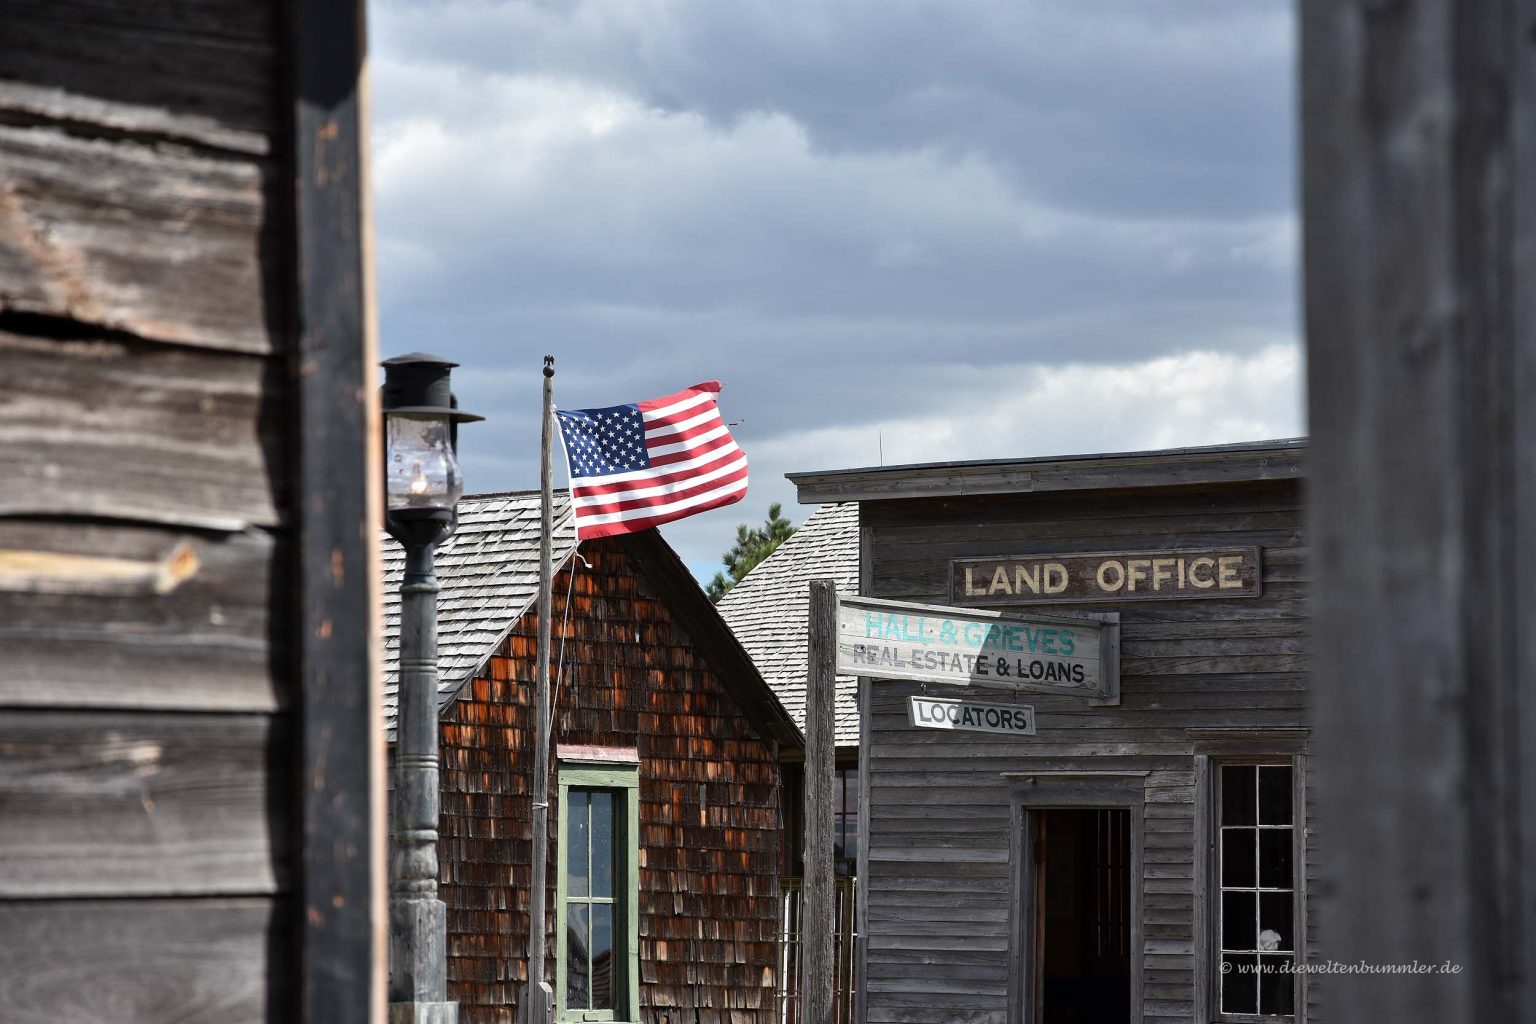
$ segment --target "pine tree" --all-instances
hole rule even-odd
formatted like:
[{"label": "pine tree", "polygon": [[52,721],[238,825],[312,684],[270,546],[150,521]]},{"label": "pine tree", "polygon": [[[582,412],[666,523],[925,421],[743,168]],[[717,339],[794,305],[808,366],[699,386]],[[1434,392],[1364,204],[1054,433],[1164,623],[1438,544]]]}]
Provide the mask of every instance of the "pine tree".
[{"label": "pine tree", "polygon": [[721,556],[728,573],[717,572],[706,588],[711,601],[717,602],[737,583],[795,532],[795,527],[786,519],[781,517],[781,503],[774,503],[769,506],[768,517],[761,528],[750,528],[745,523],[739,524],[735,545]]}]

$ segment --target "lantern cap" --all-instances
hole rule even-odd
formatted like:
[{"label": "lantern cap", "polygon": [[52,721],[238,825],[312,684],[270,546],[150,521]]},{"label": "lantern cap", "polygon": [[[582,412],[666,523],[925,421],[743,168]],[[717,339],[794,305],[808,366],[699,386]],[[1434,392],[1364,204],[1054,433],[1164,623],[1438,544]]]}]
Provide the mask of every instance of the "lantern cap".
[{"label": "lantern cap", "polygon": [[455,422],[471,422],[483,420],[483,416],[459,410],[450,385],[451,370],[459,364],[439,356],[421,352],[415,352],[384,360],[381,364],[385,370],[385,381],[382,394],[382,409],[385,414],[435,416],[447,417]]},{"label": "lantern cap", "polygon": [[379,364],[387,369],[394,367],[414,365],[435,366],[451,369],[460,365],[453,360],[420,351],[389,358]]},{"label": "lantern cap", "polygon": [[419,406],[385,407],[383,411],[385,415],[447,416],[457,422],[477,422],[486,419],[483,415],[462,411],[452,406],[444,407],[434,406]]}]

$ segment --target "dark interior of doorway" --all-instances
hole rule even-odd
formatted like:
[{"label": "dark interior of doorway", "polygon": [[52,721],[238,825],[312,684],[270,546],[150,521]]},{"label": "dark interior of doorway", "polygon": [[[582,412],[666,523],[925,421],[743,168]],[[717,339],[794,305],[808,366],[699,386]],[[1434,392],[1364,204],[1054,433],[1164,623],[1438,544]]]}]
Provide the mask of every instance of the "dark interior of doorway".
[{"label": "dark interior of doorway", "polygon": [[1043,1024],[1126,1024],[1130,1018],[1130,811],[1110,809],[1066,809],[1040,811],[1037,856],[1040,885],[1040,961],[1039,1021]]}]

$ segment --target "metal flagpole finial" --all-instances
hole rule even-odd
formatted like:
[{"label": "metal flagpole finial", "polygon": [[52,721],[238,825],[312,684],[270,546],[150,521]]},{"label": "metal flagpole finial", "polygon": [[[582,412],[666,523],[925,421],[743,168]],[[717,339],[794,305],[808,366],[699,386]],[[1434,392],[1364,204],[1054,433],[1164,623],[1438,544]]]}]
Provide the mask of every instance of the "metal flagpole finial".
[{"label": "metal flagpole finial", "polygon": [[554,359],[553,355],[546,355],[544,362],[543,373],[546,378],[554,376]]}]

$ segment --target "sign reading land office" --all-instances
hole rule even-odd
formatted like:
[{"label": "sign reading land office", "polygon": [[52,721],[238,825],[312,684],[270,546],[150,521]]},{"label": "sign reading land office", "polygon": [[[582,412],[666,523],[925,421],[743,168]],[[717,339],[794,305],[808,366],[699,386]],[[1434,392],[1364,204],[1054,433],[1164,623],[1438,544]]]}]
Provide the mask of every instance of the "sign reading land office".
[{"label": "sign reading land office", "polygon": [[1255,597],[1261,593],[1261,558],[1257,547],[1030,555],[999,558],[952,559],[951,586],[953,604],[964,606],[984,606],[1111,601],[1168,600]]},{"label": "sign reading land office", "polygon": [[975,685],[1111,699],[1118,699],[1118,614],[1035,615],[1025,616],[861,598],[842,598],[838,610],[837,671],[843,674],[959,685]]}]

